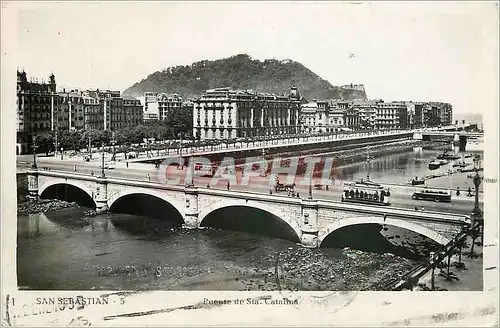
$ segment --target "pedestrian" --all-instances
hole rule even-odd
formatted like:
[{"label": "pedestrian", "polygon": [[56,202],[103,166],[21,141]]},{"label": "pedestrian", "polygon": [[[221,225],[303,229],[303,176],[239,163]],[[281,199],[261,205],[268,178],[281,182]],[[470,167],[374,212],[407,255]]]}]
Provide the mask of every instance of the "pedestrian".
[{"label": "pedestrian", "polygon": [[269,194],[272,195],[272,189],[270,189]]},{"label": "pedestrian", "polygon": [[460,189],[461,188],[457,187],[456,195],[459,196],[460,194]]},{"label": "pedestrian", "polygon": [[127,169],[129,166],[129,162],[127,160],[126,165]]},{"label": "pedestrian", "polygon": [[147,174],[147,180],[150,181],[150,176],[151,175]]},{"label": "pedestrian", "polygon": [[384,214],[383,219],[384,223],[386,221],[387,215],[388,214]]},{"label": "pedestrian", "polygon": [[228,181],[227,186],[227,190],[230,190],[230,184]]},{"label": "pedestrian", "polygon": [[422,205],[421,210],[422,211],[424,211],[424,207]]},{"label": "pedestrian", "polygon": [[468,197],[471,197],[472,196],[471,191],[471,187],[468,187]]},{"label": "pedestrian", "polygon": [[208,183],[206,187],[209,188],[210,188],[210,185]]},{"label": "pedestrian", "polygon": [[418,211],[418,206],[415,206],[415,211]]},{"label": "pedestrian", "polygon": [[329,190],[329,186],[327,185],[325,187],[327,192]]},{"label": "pedestrian", "polygon": [[91,170],[91,176],[95,175],[94,174],[93,170]]},{"label": "pedestrian", "polygon": [[76,173],[77,168],[75,164],[74,166],[74,170]]},{"label": "pedestrian", "polygon": [[299,193],[297,191],[297,198],[299,198]]}]

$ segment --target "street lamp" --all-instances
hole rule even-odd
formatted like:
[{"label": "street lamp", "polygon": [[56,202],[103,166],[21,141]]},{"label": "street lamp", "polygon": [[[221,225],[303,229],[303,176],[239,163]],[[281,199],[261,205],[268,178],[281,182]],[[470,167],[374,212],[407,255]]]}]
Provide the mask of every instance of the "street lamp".
[{"label": "street lamp", "polygon": [[102,157],[101,172],[101,177],[103,178],[105,177],[104,164],[104,141],[102,144]]},{"label": "street lamp", "polygon": [[31,168],[33,169],[37,169],[36,156],[36,138],[34,133],[32,136],[32,141],[33,147],[32,145],[33,151],[33,163]]},{"label": "street lamp", "polygon": [[111,161],[116,161],[116,155],[115,144],[116,142],[115,137],[115,133],[113,130],[112,135],[112,139],[113,153]]},{"label": "street lamp", "polygon": [[61,154],[61,160],[63,160],[63,158],[64,152],[63,154],[64,148],[62,147],[60,148]]},{"label": "street lamp", "polygon": [[89,133],[88,138],[88,143],[89,157],[90,161],[92,158],[92,152],[91,141],[91,137]]},{"label": "street lamp", "polygon": [[370,158],[371,160],[369,153],[367,156],[366,162],[367,161],[368,168],[367,175],[367,181],[370,181],[370,167],[371,169],[370,162]]},{"label": "street lamp", "polygon": [[480,166],[480,159],[479,155],[476,155],[473,160],[474,164],[474,170],[476,173],[473,179],[473,181],[475,188],[475,202],[474,207],[471,214],[471,231],[472,243],[470,252],[470,256],[474,258],[474,246],[476,237],[476,222],[479,222],[479,227],[483,225],[483,214],[479,206],[479,202],[478,198],[479,194],[479,187],[481,183],[481,178],[478,173]]},{"label": "street lamp", "polygon": [[478,155],[473,158],[475,175],[473,181],[475,188],[475,201],[474,208],[472,212],[472,214],[478,217],[482,217],[482,212],[480,208],[479,207],[478,194],[479,196],[479,187],[481,183],[481,178],[478,173],[478,172],[480,168],[480,159],[479,155]]}]

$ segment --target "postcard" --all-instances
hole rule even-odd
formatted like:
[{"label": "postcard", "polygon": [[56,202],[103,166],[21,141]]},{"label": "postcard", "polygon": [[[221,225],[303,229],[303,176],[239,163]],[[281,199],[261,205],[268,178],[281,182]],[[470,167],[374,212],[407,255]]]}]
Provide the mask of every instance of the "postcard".
[{"label": "postcard", "polygon": [[326,326],[498,326],[498,88],[498,2],[201,2],[30,2],[2,1],[1,74],[2,326]]}]

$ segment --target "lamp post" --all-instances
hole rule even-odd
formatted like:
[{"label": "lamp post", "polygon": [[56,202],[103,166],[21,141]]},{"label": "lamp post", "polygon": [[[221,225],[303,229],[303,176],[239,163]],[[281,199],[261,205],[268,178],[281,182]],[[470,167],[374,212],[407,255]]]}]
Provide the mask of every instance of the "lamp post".
[{"label": "lamp post", "polygon": [[434,285],[435,267],[435,261],[434,257],[435,253],[434,252],[430,252],[430,262],[432,271],[431,274],[431,290],[434,290],[435,286]]},{"label": "lamp post", "polygon": [[367,175],[367,181],[370,181],[370,167],[371,169],[370,164],[370,156],[368,153],[367,157],[366,161],[367,161],[368,168]]},{"label": "lamp post", "polygon": [[102,156],[101,172],[101,177],[103,178],[105,177],[104,164],[104,141],[102,144],[102,154],[101,158]]},{"label": "lamp post", "polygon": [[113,130],[112,135],[112,139],[113,153],[111,161],[116,161],[116,153],[115,146],[116,142],[115,137],[115,133]]},{"label": "lamp post", "polygon": [[37,169],[36,156],[36,138],[34,133],[32,136],[33,159],[33,163],[31,168],[33,169]]},{"label": "lamp post", "polygon": [[472,243],[470,252],[470,256],[473,257],[475,256],[474,251],[474,247],[476,236],[476,222],[478,222],[480,226],[484,223],[482,221],[483,217],[483,213],[479,207],[479,202],[478,198],[479,194],[479,187],[481,183],[481,178],[478,173],[480,166],[480,156],[475,156],[473,161],[474,163],[475,177],[474,175],[473,181],[475,188],[475,202],[474,207],[471,214],[471,233]]},{"label": "lamp post", "polygon": [[92,150],[91,141],[91,137],[89,133],[88,140],[89,155],[89,159],[92,160]]},{"label": "lamp post", "polygon": [[472,214],[478,217],[482,217],[482,212],[480,208],[479,207],[478,194],[479,196],[479,187],[481,183],[481,178],[478,173],[478,172],[480,168],[480,160],[479,156],[475,156],[473,162],[474,160],[474,170],[476,174],[475,175],[473,179],[473,181],[475,188],[475,201],[474,208],[472,212]]}]

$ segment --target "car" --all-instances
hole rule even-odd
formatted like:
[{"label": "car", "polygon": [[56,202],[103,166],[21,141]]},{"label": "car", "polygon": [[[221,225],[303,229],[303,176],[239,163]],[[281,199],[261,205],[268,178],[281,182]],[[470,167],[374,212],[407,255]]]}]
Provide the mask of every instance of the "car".
[{"label": "car", "polygon": [[[114,169],[115,167],[116,166],[112,163],[105,163],[104,165],[104,169]],[[102,165],[100,165],[99,168],[102,168]]]}]

